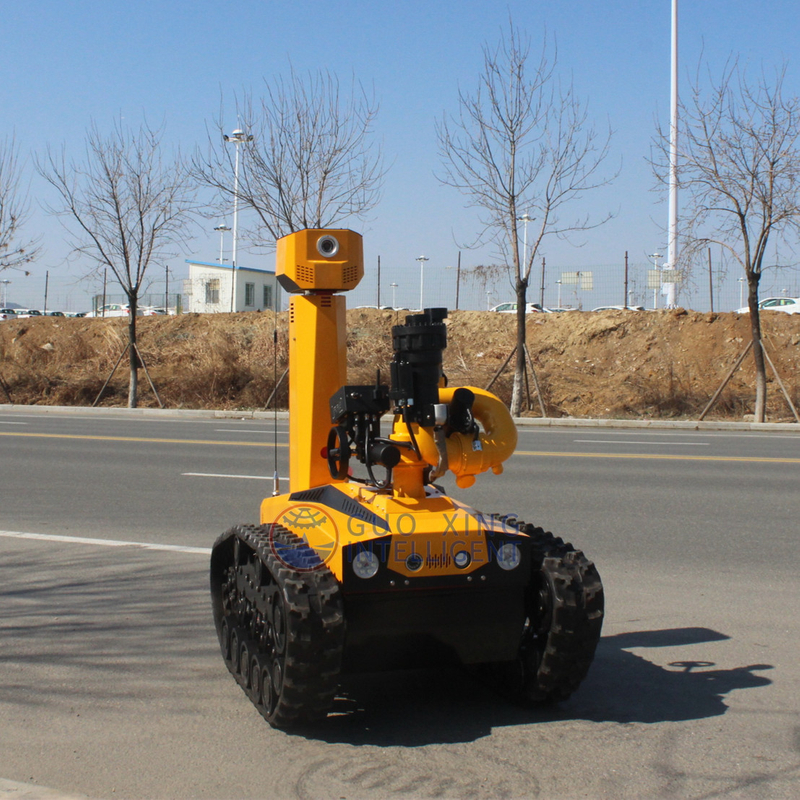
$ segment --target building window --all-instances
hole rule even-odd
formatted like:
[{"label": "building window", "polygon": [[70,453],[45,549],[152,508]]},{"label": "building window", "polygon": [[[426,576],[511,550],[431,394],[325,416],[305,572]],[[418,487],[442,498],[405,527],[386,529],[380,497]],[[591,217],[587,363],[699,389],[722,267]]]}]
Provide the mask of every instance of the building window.
[{"label": "building window", "polygon": [[245,283],[245,306],[250,307],[255,305],[255,283]]},{"label": "building window", "polygon": [[205,302],[207,305],[219,303],[220,281],[217,277],[217,279],[210,279],[205,282]]},{"label": "building window", "polygon": [[272,286],[268,285],[263,285],[263,307],[266,309],[273,309],[272,292]]}]

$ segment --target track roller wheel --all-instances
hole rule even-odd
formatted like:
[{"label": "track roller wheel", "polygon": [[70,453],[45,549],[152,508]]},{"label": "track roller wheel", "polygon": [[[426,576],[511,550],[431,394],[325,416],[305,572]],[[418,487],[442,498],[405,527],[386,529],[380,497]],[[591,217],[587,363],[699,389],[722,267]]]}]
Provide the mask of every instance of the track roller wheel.
[{"label": "track roller wheel", "polygon": [[304,542],[283,528],[267,526],[241,526],[232,529],[218,539],[212,551],[211,568],[212,606],[223,658],[229,653],[228,667],[250,699],[271,725],[282,728],[304,724],[325,716],[334,698],[338,683],[344,637],[344,618],[339,585],[330,571]]},{"label": "track roller wheel", "polygon": [[604,609],[603,586],[594,564],[569,544],[538,527],[517,522],[520,532],[530,537],[532,549],[531,578],[525,598],[525,616],[517,661],[493,665],[493,671],[501,691],[526,704],[544,704],[565,700],[577,689],[590,667],[601,632]]}]

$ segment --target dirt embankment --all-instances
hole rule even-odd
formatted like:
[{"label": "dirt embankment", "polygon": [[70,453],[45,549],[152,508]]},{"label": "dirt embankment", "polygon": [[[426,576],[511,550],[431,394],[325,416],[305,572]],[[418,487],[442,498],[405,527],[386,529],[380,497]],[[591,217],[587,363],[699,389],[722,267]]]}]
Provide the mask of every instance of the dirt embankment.
[{"label": "dirt embankment", "polygon": [[[654,312],[578,312],[528,316],[528,345],[548,416],[616,418],[697,418],[749,341],[749,318],[732,314],[702,314],[677,310]],[[195,315],[139,319],[139,348],[164,405],[173,408],[263,408],[287,364],[287,313],[278,314],[278,343],[273,345],[274,314]],[[92,405],[126,345],[126,320],[47,318],[0,322],[0,374],[14,404]],[[488,385],[515,347],[514,315],[463,311],[450,313],[444,367],[451,384]],[[404,321],[404,313],[357,308],[348,312],[348,380],[352,383],[373,383],[378,368],[387,382],[391,357],[391,326]],[[800,317],[775,313],[762,315],[766,349],[795,405],[800,405]],[[749,354],[707,418],[740,419],[753,410],[754,372]],[[127,402],[127,357],[118,367],[99,405],[124,406]],[[794,419],[770,369],[768,415],[771,421]],[[491,387],[504,401],[510,401],[512,364],[508,365]],[[143,373],[140,380],[140,406],[156,406],[156,402]],[[276,394],[279,407],[287,406],[285,383]],[[538,402],[533,398],[531,415],[540,415]],[[9,401],[0,387],[0,403]]]}]

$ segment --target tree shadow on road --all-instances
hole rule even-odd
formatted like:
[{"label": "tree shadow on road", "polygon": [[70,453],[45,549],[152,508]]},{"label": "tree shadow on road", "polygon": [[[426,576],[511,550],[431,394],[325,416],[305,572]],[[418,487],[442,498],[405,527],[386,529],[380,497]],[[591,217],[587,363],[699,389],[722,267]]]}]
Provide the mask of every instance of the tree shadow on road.
[{"label": "tree shadow on road", "polygon": [[560,705],[529,709],[510,704],[474,670],[420,671],[346,676],[332,714],[318,727],[302,732],[307,738],[358,745],[401,746],[467,742],[489,735],[494,727],[582,720],[595,722],[644,723],[693,720],[722,715],[727,710],[726,695],[733,690],[768,686],[772,681],[756,673],[773,668],[766,664],[752,664],[723,670],[708,660],[678,660],[663,667],[629,651],[635,648],[676,648],[728,640],[728,636],[706,628],[682,628],[617,634],[602,638],[588,677],[574,696]]}]

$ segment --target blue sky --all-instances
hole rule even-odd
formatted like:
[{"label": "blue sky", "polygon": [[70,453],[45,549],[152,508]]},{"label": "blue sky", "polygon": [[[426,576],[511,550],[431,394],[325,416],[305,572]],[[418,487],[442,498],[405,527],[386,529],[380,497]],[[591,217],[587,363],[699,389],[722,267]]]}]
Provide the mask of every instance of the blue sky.
[{"label": "blue sky", "polygon": [[[434,123],[443,113],[456,111],[458,89],[472,90],[482,65],[481,45],[496,43],[510,15],[537,46],[545,32],[558,43],[558,72],[571,77],[597,127],[610,126],[614,132],[608,171],[621,170],[612,185],[587,195],[575,211],[599,218],[611,210],[615,220],[580,238],[581,247],[554,241],[543,252],[553,269],[586,268],[620,263],[627,249],[632,261],[645,262],[647,254],[665,248],[666,199],[655,192],[647,160],[656,117],[668,118],[670,0],[640,0],[505,3],[441,0],[435,3],[344,0],[338,2],[241,0],[231,4],[194,0],[140,0],[125,4],[87,0],[30,0],[19,4],[5,0],[3,7],[3,46],[0,50],[0,136],[15,134],[25,153],[41,152],[48,143],[80,156],[86,127],[93,121],[106,130],[120,116],[136,125],[144,114],[151,123],[165,123],[167,138],[188,152],[205,140],[205,127],[219,109],[220,97],[248,88],[257,94],[264,79],[287,72],[290,59],[297,70],[330,69],[345,81],[352,75],[374,90],[381,107],[376,129],[389,168],[382,200],[368,222],[349,225],[364,234],[367,271],[382,256],[384,302],[388,302],[389,282],[397,282],[398,303],[413,304],[419,285],[417,256],[424,252],[431,287],[450,278],[459,240],[468,240],[477,228],[475,215],[458,192],[437,182],[438,159]],[[796,52],[800,36],[796,3],[779,0],[763,3],[741,0],[682,0],[680,10],[680,72],[682,86],[702,55],[716,72],[733,52],[755,71],[788,62],[787,90],[800,94]],[[12,273],[11,300],[35,306],[47,270],[53,287],[80,276],[86,267],[70,262],[60,223],[41,212],[38,203],[51,198],[41,180],[29,170],[32,216],[26,232],[43,234],[45,251],[27,279]],[[172,271],[180,278],[185,257],[211,261],[218,256],[219,240],[211,223],[199,231],[190,251],[171,260]],[[273,266],[272,255],[249,254],[238,259],[254,266]],[[489,252],[463,251],[463,267],[489,260]],[[373,274],[356,300],[374,303]],[[498,301],[511,293],[501,286],[496,291]]]}]

